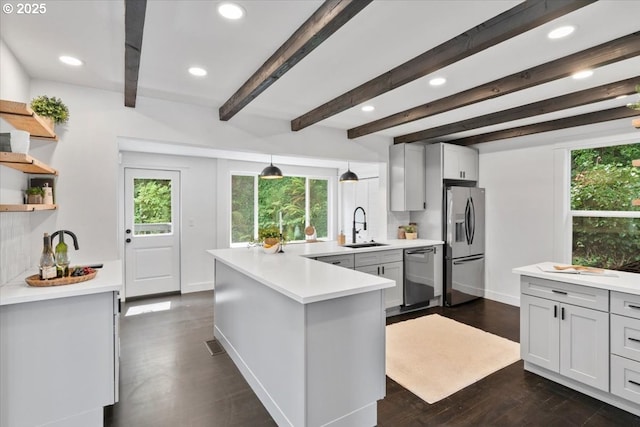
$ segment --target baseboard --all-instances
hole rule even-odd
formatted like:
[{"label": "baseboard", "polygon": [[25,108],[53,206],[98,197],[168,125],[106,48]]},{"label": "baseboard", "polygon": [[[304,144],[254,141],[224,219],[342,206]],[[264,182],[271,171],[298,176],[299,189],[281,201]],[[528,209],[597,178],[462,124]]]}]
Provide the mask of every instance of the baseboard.
[{"label": "baseboard", "polygon": [[185,286],[181,289],[181,293],[183,294],[204,291],[213,290],[214,288],[214,283],[213,281],[210,281],[206,282],[202,282],[192,283]]},{"label": "baseboard", "polygon": [[488,290],[485,289],[485,298],[502,303],[518,307],[520,306],[520,299],[518,295],[518,297]]}]

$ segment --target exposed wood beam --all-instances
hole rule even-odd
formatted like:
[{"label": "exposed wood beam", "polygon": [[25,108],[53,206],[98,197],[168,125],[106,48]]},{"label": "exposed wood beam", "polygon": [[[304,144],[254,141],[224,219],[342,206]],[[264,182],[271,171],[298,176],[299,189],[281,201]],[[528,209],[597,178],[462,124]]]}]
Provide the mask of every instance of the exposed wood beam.
[{"label": "exposed wood beam", "polygon": [[348,138],[355,138],[448,111],[478,102],[494,98],[568,76],[579,70],[599,67],[640,55],[640,31],[568,56],[563,58],[540,65],[465,91],[382,118],[348,130]]},{"label": "exposed wood beam", "polygon": [[125,106],[135,108],[137,95],[138,77],[139,71],[146,8],[147,0],[125,0],[125,87],[124,92]]},{"label": "exposed wood beam", "polygon": [[219,109],[219,118],[223,121],[229,120],[237,113],[329,37],[369,4],[373,0],[326,0],[302,26],[298,28],[295,32]]},{"label": "exposed wood beam", "polygon": [[623,107],[617,107],[605,110],[579,115],[513,128],[451,140],[447,140],[446,142],[459,145],[470,145],[511,138],[545,132],[592,124],[624,118],[632,117],[638,113],[625,106]]},{"label": "exposed wood beam", "polygon": [[493,125],[538,115],[562,110],[616,98],[620,96],[634,94],[636,85],[640,83],[640,75],[632,78],[548,99],[505,110],[500,111],[437,127],[411,133],[394,138],[394,143],[409,143]]},{"label": "exposed wood beam", "polygon": [[594,2],[596,0],[527,0],[511,9],[479,25],[385,73],[292,120],[290,129],[297,131],[348,109],[363,102],[392,90],[444,67],[525,32],[529,30]]}]

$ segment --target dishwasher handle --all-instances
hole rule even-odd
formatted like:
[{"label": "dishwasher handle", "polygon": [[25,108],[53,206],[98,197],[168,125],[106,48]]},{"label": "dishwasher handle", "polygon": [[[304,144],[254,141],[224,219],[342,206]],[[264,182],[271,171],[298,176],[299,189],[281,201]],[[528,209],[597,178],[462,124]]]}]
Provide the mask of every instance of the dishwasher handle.
[{"label": "dishwasher handle", "polygon": [[434,247],[426,247],[428,248],[423,248],[415,250],[405,250],[405,254],[408,255],[418,255],[432,253],[436,254],[436,248]]}]

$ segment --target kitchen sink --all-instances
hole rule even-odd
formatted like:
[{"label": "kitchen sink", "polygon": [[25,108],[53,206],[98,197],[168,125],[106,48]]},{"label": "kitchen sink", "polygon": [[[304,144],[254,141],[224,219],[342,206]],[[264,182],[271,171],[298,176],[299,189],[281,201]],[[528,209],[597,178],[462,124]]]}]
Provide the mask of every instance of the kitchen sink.
[{"label": "kitchen sink", "polygon": [[365,243],[347,244],[343,245],[344,247],[355,248],[364,248],[382,246],[388,246],[388,244],[381,243],[375,242],[363,242]]}]

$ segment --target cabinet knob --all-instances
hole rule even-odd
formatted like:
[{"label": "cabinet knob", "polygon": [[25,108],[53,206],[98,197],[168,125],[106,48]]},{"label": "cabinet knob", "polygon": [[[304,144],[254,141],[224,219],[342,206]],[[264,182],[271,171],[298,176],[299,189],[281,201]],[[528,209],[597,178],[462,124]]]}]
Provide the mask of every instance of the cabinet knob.
[{"label": "cabinet knob", "polygon": [[131,238],[127,238],[125,241],[126,243],[130,243],[131,242]]}]

